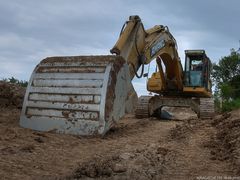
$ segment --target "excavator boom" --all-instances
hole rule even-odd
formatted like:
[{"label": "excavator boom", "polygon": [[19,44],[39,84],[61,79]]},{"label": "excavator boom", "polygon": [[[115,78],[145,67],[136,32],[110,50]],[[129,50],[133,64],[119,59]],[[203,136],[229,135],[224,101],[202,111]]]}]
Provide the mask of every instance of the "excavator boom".
[{"label": "excavator boom", "polygon": [[[162,60],[166,67],[166,74],[170,80],[171,79],[176,78],[175,85],[180,91],[183,87],[182,74],[183,74],[180,59],[178,55],[177,49],[177,45],[176,41],[166,26],[161,25],[157,25],[149,29],[145,30],[140,18],[137,16],[130,16],[128,21],[124,24],[118,40],[114,46],[110,51],[115,54],[122,56],[127,62],[129,66],[131,79],[136,76],[139,78],[143,75],[143,68],[140,75],[137,74],[138,69],[145,64],[149,64],[153,60],[158,57],[158,59],[162,59]],[[163,85],[166,86],[166,84]]]}]

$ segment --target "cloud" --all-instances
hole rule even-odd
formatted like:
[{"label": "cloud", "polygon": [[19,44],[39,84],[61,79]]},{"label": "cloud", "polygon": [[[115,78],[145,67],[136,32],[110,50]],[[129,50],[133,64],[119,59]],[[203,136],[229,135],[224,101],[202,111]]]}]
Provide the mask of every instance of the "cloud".
[{"label": "cloud", "polygon": [[[157,24],[167,25],[178,42],[179,52],[181,59],[184,60],[184,49],[205,49],[209,57],[216,62],[223,56],[228,54],[231,47],[238,48],[239,32],[240,27],[239,22],[239,13],[240,1],[236,0],[231,0],[227,2],[224,0],[199,1],[185,0],[173,0],[169,1],[157,0],[148,1],[142,0],[134,0],[130,1],[124,0],[77,0],[65,1],[66,0],[35,1],[27,0],[23,1],[14,0],[10,1],[0,1],[0,8],[0,77],[8,77],[13,76],[20,79],[28,80],[33,69],[40,60],[48,56],[109,54],[109,51],[115,43],[117,39],[122,25],[129,15],[137,14],[141,17],[145,27],[149,28]],[[145,89],[145,80],[134,80],[134,84],[137,89]],[[146,90],[138,90],[140,94],[146,92]]]}]

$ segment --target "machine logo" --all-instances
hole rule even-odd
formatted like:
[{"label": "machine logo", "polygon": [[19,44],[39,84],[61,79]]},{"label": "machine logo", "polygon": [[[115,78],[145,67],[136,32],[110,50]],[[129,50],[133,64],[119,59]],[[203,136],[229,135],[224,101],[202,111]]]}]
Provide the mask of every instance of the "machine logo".
[{"label": "machine logo", "polygon": [[150,51],[150,54],[152,58],[159,50],[165,46],[165,42],[163,39],[158,41],[155,43],[155,46],[154,44]]}]

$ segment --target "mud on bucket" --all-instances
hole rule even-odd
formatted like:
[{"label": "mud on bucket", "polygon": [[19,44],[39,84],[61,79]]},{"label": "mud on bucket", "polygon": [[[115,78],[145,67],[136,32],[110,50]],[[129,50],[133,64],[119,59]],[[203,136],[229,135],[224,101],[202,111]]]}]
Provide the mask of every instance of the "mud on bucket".
[{"label": "mud on bucket", "polygon": [[[72,57],[52,57],[42,60],[37,66],[33,72],[30,79],[25,96],[20,121],[20,125],[23,127],[41,131],[53,131],[63,133],[81,135],[93,135],[97,134],[104,135],[120,118],[124,116],[126,108],[129,112],[133,111],[134,105],[137,99],[136,94],[133,88],[129,74],[129,68],[124,59],[119,56],[76,56]],[[129,98],[131,93],[134,98]]]}]

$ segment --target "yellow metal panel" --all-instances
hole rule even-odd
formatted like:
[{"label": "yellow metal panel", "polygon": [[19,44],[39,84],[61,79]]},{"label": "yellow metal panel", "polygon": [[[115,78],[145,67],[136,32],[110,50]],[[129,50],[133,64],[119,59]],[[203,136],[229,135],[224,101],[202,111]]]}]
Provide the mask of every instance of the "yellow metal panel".
[{"label": "yellow metal panel", "polygon": [[196,94],[207,97],[211,97],[212,93],[211,95],[211,92],[207,91],[206,88],[202,87],[184,87],[183,90],[184,93],[189,94]]},{"label": "yellow metal panel", "polygon": [[151,77],[151,78],[148,79],[147,86],[147,90],[151,92],[158,92],[162,90],[163,90],[163,84],[159,73],[153,73]]}]

